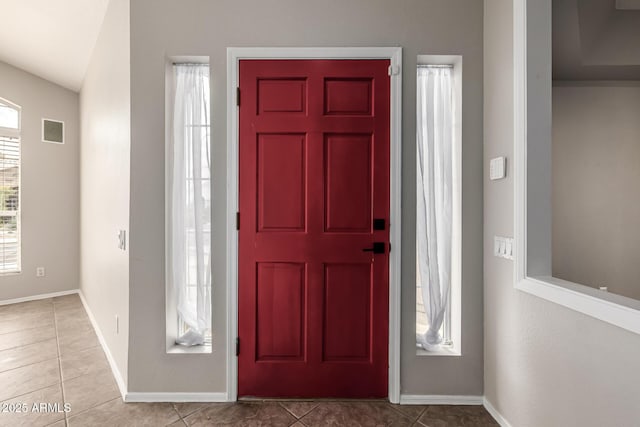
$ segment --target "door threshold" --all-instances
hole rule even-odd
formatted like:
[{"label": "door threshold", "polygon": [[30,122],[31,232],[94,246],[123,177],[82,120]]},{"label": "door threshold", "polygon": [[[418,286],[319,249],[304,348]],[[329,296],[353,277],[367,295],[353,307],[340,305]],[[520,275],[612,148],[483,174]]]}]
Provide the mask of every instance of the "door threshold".
[{"label": "door threshold", "polygon": [[237,400],[239,402],[389,402],[389,398],[280,398],[258,397],[252,397],[246,396],[244,397],[238,397]]}]

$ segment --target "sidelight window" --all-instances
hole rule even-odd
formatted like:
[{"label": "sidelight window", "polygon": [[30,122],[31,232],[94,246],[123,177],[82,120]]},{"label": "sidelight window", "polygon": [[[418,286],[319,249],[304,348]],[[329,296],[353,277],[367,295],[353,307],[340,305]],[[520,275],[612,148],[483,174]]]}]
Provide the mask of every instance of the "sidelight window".
[{"label": "sidelight window", "polygon": [[210,115],[210,81],[208,64],[175,64],[172,69],[173,77],[173,91],[172,125],[169,137],[167,191],[168,202],[167,207],[168,224],[167,231],[167,273],[177,313],[178,327],[175,340],[176,344],[191,346],[208,344],[211,339],[211,199],[211,174]]},{"label": "sidelight window", "polygon": [[454,56],[451,64],[440,61],[418,65],[417,76],[416,201],[416,342],[418,349],[431,353],[455,353],[459,351],[460,257],[460,140],[459,75],[459,66]]}]

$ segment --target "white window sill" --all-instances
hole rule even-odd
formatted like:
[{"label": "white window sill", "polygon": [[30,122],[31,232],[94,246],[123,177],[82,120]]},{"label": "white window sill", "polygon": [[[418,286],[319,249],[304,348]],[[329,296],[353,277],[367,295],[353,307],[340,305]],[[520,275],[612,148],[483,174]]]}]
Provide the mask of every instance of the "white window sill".
[{"label": "white window sill", "polygon": [[9,271],[5,272],[1,272],[0,275],[1,276],[14,276],[21,275],[22,273],[22,271]]},{"label": "white window sill", "polygon": [[457,349],[452,346],[446,346],[434,351],[427,351],[421,348],[417,348],[416,355],[420,357],[427,356],[461,356],[461,353]]},{"label": "white window sill", "polygon": [[208,344],[196,346],[184,346],[175,344],[167,349],[167,354],[208,354],[212,353],[212,345]]}]

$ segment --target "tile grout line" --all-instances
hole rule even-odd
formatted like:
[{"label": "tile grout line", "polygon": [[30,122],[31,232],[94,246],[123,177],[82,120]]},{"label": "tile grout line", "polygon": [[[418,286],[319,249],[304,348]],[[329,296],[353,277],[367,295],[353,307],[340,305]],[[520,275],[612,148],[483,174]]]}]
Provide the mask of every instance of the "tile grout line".
[{"label": "tile grout line", "polygon": [[[280,404],[278,405],[281,407],[287,412],[293,416],[296,420],[297,421],[299,421],[307,415],[316,409],[320,404],[320,402],[316,403],[314,407],[308,411],[298,417],[297,415],[296,415],[282,404],[286,402],[281,401],[276,403]],[[313,403],[315,402],[311,401],[309,401]]]},{"label": "tile grout line", "polygon": [[[59,383],[54,383],[56,384],[50,384],[46,386],[42,387],[14,396],[12,396],[2,400],[1,402],[4,402],[22,397],[30,394],[35,393],[40,391],[54,386],[58,384]],[[49,359],[52,360],[54,359]]]},{"label": "tile grout line", "polygon": [[111,402],[115,400],[120,399],[121,401],[121,397],[120,396],[112,399],[107,400],[107,401],[96,404],[95,405],[85,409],[75,414],[74,414],[67,419],[67,426],[68,424],[68,419],[69,419],[73,418],[90,411],[101,406]]},{"label": "tile grout line", "polygon": [[175,411],[179,418],[185,426],[186,424],[187,426],[186,422],[182,416],[177,409],[174,402],[171,402],[172,409]]},{"label": "tile grout line", "polygon": [[[21,345],[17,345],[13,347],[2,349],[0,349],[0,352],[2,352],[16,349],[22,347],[30,346],[31,345],[40,344],[43,342],[51,340],[57,338],[54,336],[48,338],[33,342]],[[36,329],[38,328],[33,328]],[[18,331],[21,332],[23,331]]]},{"label": "tile grout line", "polygon": [[[1,371],[0,370],[0,374],[2,374],[10,372],[19,369],[28,367],[37,364],[46,362],[51,361],[58,358],[58,356],[54,356],[56,357],[52,357],[35,362],[31,363],[27,363],[27,364],[8,369]],[[17,347],[15,348],[19,348],[21,347]],[[0,353],[2,352],[1,350]]]},{"label": "tile grout line", "polygon": [[389,402],[387,402],[388,407],[415,423],[419,423],[419,419],[424,415],[427,410],[429,406],[430,405],[424,405],[424,407],[415,420],[415,421],[410,418],[407,414],[403,412],[399,409],[393,404]]},{"label": "tile grout line", "polygon": [[[56,338],[57,349],[58,357],[58,362],[60,383],[60,387],[62,396],[63,405],[66,404],[66,400],[62,375],[61,356],[60,347],[60,342],[58,333],[57,320],[55,305],[52,300],[53,309],[54,315],[54,327]],[[67,412],[64,412],[64,416],[65,426],[68,426],[68,419]]]}]

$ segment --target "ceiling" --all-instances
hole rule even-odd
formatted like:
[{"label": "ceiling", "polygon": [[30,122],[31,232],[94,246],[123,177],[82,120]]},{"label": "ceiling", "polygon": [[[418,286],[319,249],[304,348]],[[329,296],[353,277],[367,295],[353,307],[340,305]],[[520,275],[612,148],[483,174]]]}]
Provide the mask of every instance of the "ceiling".
[{"label": "ceiling", "polygon": [[0,8],[2,19],[0,27],[0,60],[72,90],[79,92],[90,60],[91,54],[99,33],[109,0],[0,0]]},{"label": "ceiling", "polygon": [[553,80],[640,80],[640,0],[553,0]]}]

